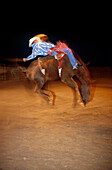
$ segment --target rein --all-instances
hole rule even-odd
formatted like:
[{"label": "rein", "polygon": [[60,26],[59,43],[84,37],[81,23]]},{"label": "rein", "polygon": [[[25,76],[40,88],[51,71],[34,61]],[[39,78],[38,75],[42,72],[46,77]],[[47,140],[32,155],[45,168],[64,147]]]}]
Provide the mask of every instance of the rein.
[{"label": "rein", "polygon": [[65,53],[59,60],[59,67],[61,67],[62,61],[62,60],[66,55]]}]

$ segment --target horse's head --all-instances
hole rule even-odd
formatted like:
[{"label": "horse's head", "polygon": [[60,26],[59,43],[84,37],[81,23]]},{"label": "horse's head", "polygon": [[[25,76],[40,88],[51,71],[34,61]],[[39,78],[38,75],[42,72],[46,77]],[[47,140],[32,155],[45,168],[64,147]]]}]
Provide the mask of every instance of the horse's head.
[{"label": "horse's head", "polygon": [[80,83],[79,88],[79,90],[81,95],[82,101],[85,103],[83,104],[87,104],[91,99],[91,90],[92,84],[90,76],[89,71],[85,65],[83,63],[83,66],[79,69],[78,69],[76,73],[76,77],[77,77]]},{"label": "horse's head", "polygon": [[83,84],[83,86],[82,84],[80,88],[80,92],[82,99],[82,101],[85,103],[83,104],[87,104],[91,99],[91,84]]}]

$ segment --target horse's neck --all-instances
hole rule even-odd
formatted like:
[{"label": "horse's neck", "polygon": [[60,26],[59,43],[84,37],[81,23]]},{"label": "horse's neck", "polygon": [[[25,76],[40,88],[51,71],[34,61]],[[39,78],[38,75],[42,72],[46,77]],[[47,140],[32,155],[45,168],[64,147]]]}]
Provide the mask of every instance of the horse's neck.
[{"label": "horse's neck", "polygon": [[91,82],[90,76],[88,70],[84,69],[86,68],[84,67],[79,71],[81,72],[80,76],[82,76],[78,78],[82,80],[82,84],[90,84]]},{"label": "horse's neck", "polygon": [[82,60],[80,61],[77,60],[77,63],[80,65],[82,65],[82,67],[78,69],[76,75],[80,81],[82,85],[83,84],[90,84],[91,82],[90,74],[89,71],[86,66]]}]

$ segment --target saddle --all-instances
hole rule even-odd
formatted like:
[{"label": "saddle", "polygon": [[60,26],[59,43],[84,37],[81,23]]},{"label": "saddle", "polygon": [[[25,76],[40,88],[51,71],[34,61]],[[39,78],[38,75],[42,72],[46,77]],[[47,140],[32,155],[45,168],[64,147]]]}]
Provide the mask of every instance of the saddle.
[{"label": "saddle", "polygon": [[67,54],[59,53],[55,55],[54,54],[55,60],[56,58],[59,62],[59,68],[61,68],[62,60],[65,56]]}]

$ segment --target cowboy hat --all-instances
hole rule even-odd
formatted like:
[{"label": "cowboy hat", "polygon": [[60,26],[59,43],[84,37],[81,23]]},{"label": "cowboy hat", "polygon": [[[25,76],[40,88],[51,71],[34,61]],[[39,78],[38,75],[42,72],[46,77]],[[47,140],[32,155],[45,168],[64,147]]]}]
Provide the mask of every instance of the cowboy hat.
[{"label": "cowboy hat", "polygon": [[37,40],[37,41],[46,40],[48,39],[48,36],[44,34],[39,34],[33,37],[29,40],[29,47],[31,47],[34,41]]}]

